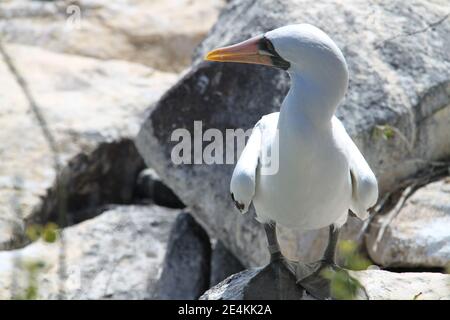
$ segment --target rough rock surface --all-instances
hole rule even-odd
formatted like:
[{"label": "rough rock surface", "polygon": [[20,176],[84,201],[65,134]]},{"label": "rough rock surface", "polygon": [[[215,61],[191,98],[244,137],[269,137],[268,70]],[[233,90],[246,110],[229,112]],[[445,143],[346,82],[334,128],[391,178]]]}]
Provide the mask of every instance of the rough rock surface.
[{"label": "rough rock surface", "polygon": [[[347,59],[350,72],[350,86],[346,99],[338,109],[338,115],[377,175],[382,191],[390,190],[401,180],[426,165],[427,161],[450,156],[450,53],[448,37],[450,33],[450,19],[445,2],[416,0],[407,3],[399,0],[387,2],[335,1],[326,2],[299,0],[271,1],[234,0],[229,2],[221,14],[219,20],[197,51],[196,58],[190,72],[162,98],[142,128],[137,141],[138,148],[148,164],[155,168],[165,182],[172,188],[185,204],[194,208],[192,212],[223,240],[236,256],[249,265],[261,265],[267,258],[262,228],[253,219],[252,213],[242,216],[237,214],[229,197],[229,183],[234,165],[175,165],[170,161],[172,148],[178,141],[171,141],[172,130],[176,128],[186,128],[193,134],[193,121],[202,121],[203,129],[215,128],[224,133],[227,128],[252,128],[262,115],[278,110],[289,85],[288,76],[283,72],[262,66],[202,62],[202,57],[208,50],[245,39],[282,25],[304,22],[313,24],[321,28],[335,40]],[[319,239],[322,234],[312,233],[305,237],[287,233],[285,241],[295,254],[302,256],[302,252],[295,252],[299,247],[312,254],[310,244]]]},{"label": "rough rock surface", "polygon": [[214,286],[231,275],[241,271],[245,268],[240,261],[226,248],[220,240],[216,242],[216,243],[213,249],[211,257],[211,267],[210,282],[210,286]]},{"label": "rough rock surface", "polygon": [[450,178],[447,177],[439,181],[431,183],[417,190],[406,202],[398,214],[388,225],[380,242],[376,243],[381,224],[387,219],[386,215],[380,216],[372,223],[367,241],[367,249],[372,259],[378,264],[388,267],[443,267],[450,266]]},{"label": "rough rock surface", "polygon": [[214,286],[204,293],[198,300],[243,300],[245,288],[253,277],[257,275],[261,268],[256,268],[254,269],[248,269],[236,274],[232,275],[218,284]]},{"label": "rough rock surface", "polygon": [[46,243],[40,240],[22,249],[0,252],[0,299],[22,298],[30,286],[30,268],[26,267],[34,263],[43,263],[43,267],[36,272],[37,299],[148,299],[154,292],[156,283],[160,275],[167,244],[169,232],[179,211],[155,206],[117,206],[105,212],[99,216],[63,230],[61,239],[53,243]]},{"label": "rough rock surface", "polygon": [[[298,287],[293,279],[288,279],[289,275],[286,271],[282,282],[278,283],[274,281],[275,273],[270,273],[268,279],[266,274],[261,282],[260,276],[262,273],[263,268],[256,268],[252,269],[248,269],[233,275],[211,288],[202,295],[198,300],[293,300],[314,299]],[[280,287],[284,289],[279,290]]]},{"label": "rough rock surface", "polygon": [[450,275],[438,273],[415,273],[413,272],[399,273],[377,270],[370,270],[366,271],[352,272],[351,275],[359,281],[365,289],[370,300],[450,300]]},{"label": "rough rock surface", "polygon": [[[429,300],[450,299],[450,275],[435,273],[395,273],[377,270],[351,272],[351,276],[357,279],[364,288],[365,294],[363,290],[354,298],[358,300],[377,300]],[[254,285],[252,282],[261,271],[261,267],[255,269],[249,269],[237,274],[235,274],[223,281],[203,294],[199,299],[206,300],[238,300],[246,298],[245,292],[250,289]],[[306,293],[298,299],[309,300],[314,299]],[[268,280],[267,284],[271,283]]]},{"label": "rough rock surface", "polygon": [[203,38],[217,18],[218,12],[224,1],[220,0],[123,0],[119,1],[97,0],[84,0],[42,1],[2,0],[0,4],[0,37],[10,42],[43,47],[55,51],[104,59],[118,59],[136,62],[166,71],[179,71],[189,65],[193,50]]},{"label": "rough rock surface", "polygon": [[153,298],[160,299],[195,300],[209,287],[210,269],[211,247],[208,235],[205,231],[194,219],[189,213],[181,213],[177,218],[171,231],[162,273],[157,285]]},{"label": "rough rock surface", "polygon": [[[26,81],[33,96],[47,120],[56,141],[61,165],[66,168],[65,177],[73,182],[72,186],[77,188],[72,204],[97,205],[115,200],[125,202],[131,196],[137,174],[143,165],[130,140],[137,134],[145,110],[175,81],[176,77],[173,73],[159,72],[141,65],[118,61],[101,61],[94,59],[55,53],[34,47],[18,45],[5,46],[15,65]],[[2,88],[0,99],[0,138],[2,142],[0,146],[0,249],[15,247],[16,238],[24,231],[23,221],[37,213],[36,208],[42,205],[42,197],[46,197],[46,191],[55,181],[52,153],[20,87],[4,63],[0,58],[0,81]],[[54,205],[44,199],[44,206],[50,214]]]}]

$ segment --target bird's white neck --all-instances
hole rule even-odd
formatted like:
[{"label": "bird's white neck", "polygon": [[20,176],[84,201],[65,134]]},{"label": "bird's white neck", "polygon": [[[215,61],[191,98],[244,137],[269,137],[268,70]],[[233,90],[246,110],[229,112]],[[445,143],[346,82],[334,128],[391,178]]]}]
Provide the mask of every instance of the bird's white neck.
[{"label": "bird's white neck", "polygon": [[280,112],[280,118],[285,118],[294,121],[300,117],[306,121],[308,121],[313,125],[319,127],[327,126],[330,122],[335,112],[338,105],[344,96],[347,88],[347,69],[340,70],[336,68],[331,77],[325,73],[318,73],[314,76],[304,70],[300,71],[294,69],[289,71],[291,82],[291,87],[283,102]]}]

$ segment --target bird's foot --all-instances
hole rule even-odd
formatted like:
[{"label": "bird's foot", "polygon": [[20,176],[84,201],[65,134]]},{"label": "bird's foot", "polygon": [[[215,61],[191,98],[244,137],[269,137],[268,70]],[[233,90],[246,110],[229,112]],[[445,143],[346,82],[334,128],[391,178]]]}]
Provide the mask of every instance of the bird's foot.
[{"label": "bird's foot", "polygon": [[298,263],[294,261],[287,259],[284,255],[280,254],[281,255],[277,256],[272,255],[270,263],[265,267],[270,267],[278,269],[283,268],[288,271],[288,272],[294,276],[296,276],[296,271],[298,267]]},{"label": "bird's foot", "polygon": [[333,262],[324,260],[320,260],[315,262],[309,263],[296,263],[296,275],[297,283],[301,285],[309,294],[318,299],[324,300],[328,299],[332,299],[331,288],[331,280],[334,274],[344,269],[341,268]]},{"label": "bird's foot", "polygon": [[296,282],[295,272],[296,268],[296,262],[290,261],[280,254],[280,255],[276,257],[272,256],[270,263],[261,269],[256,276],[252,279],[250,284],[245,288],[244,295],[245,299],[256,300],[264,300],[268,299],[273,300],[300,300],[303,296],[303,289]]}]

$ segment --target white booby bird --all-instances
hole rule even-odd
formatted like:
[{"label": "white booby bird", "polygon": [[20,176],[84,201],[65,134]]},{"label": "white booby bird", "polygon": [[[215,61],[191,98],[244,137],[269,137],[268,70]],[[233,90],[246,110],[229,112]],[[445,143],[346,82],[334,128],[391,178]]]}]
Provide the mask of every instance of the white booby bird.
[{"label": "white booby bird", "polygon": [[[335,250],[340,227],[346,222],[349,210],[362,219],[368,218],[368,209],[377,203],[378,187],[376,178],[363,156],[347,133],[341,121],[334,115],[336,108],[345,95],[348,84],[348,68],[343,54],[331,38],[318,28],[308,24],[298,24],[281,27],[232,46],[216,49],[208,53],[205,59],[212,61],[260,64],[277,67],[287,71],[291,79],[291,87],[278,112],[263,116],[255,126],[246,146],[237,163],[231,181],[230,191],[237,208],[244,214],[252,201],[256,210],[257,220],[263,224],[268,238],[271,261],[285,260],[287,268],[291,266],[282,255],[276,238],[275,225],[279,224],[289,228],[307,230],[330,227],[329,243],[322,260],[311,264],[298,264],[295,271],[298,281],[318,297],[326,297],[324,293],[308,286],[308,279],[325,267],[337,268],[335,261]],[[327,287],[314,280],[313,284],[322,288]]]}]

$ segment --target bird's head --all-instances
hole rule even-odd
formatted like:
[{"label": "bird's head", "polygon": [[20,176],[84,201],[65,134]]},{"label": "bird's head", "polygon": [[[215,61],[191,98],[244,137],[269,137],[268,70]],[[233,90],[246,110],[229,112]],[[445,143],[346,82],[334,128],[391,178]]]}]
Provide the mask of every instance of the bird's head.
[{"label": "bird's head", "polygon": [[304,78],[328,87],[330,81],[334,82],[333,86],[338,90],[337,94],[342,97],[346,90],[348,82],[348,74],[346,61],[341,51],[331,38],[317,27],[307,24],[296,24],[278,28],[234,45],[220,48],[211,51],[205,56],[205,60],[223,62],[232,62],[258,64],[276,67],[287,71],[293,76],[298,75]]}]

